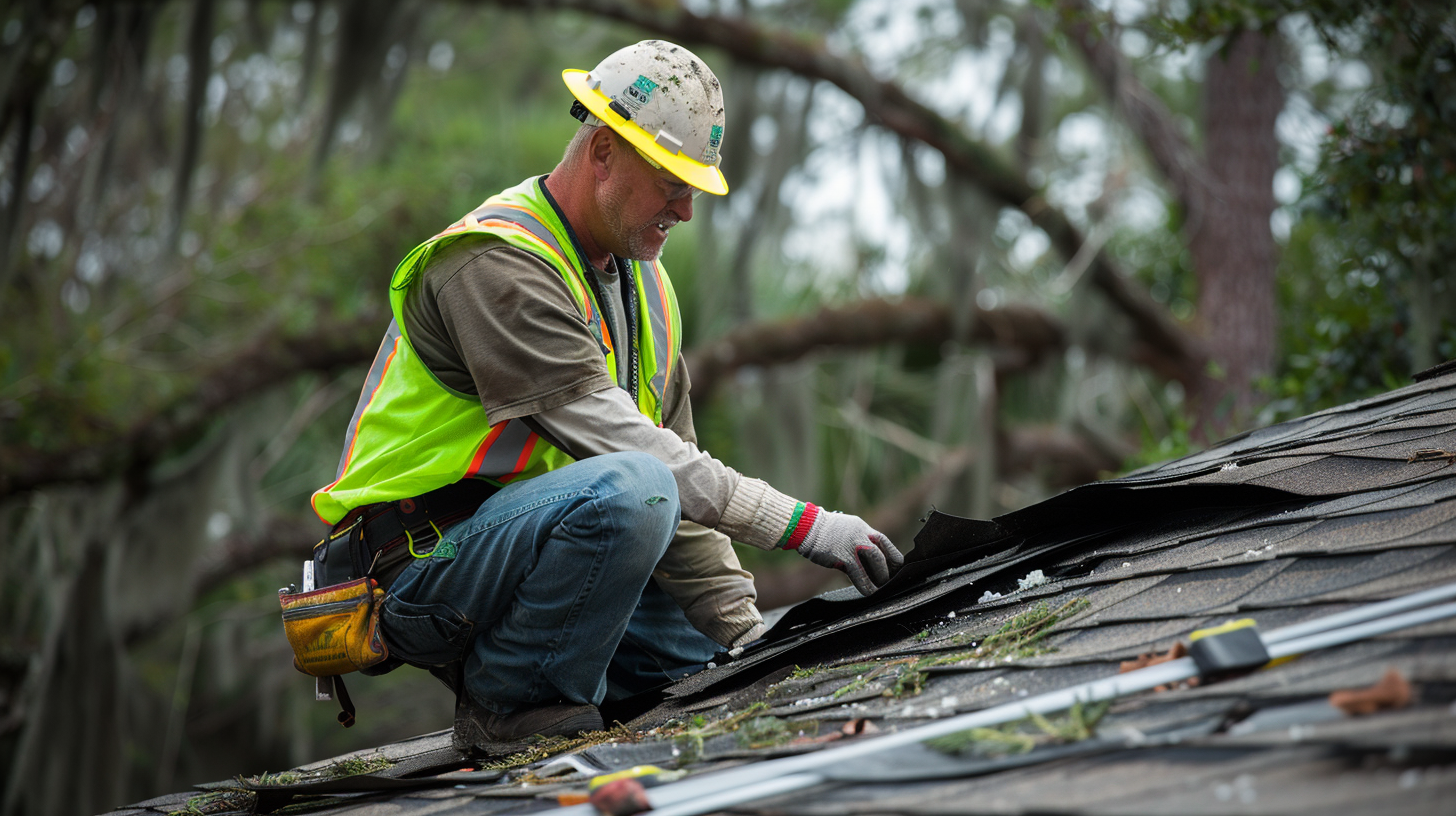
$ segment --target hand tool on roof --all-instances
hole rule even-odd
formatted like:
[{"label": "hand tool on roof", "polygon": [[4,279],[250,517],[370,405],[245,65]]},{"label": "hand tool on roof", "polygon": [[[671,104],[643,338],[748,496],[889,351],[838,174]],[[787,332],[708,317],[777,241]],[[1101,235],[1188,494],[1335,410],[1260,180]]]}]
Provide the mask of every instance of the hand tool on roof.
[{"label": "hand tool on roof", "polygon": [[[841,762],[973,728],[989,727],[1070,708],[1075,702],[1085,704],[1118,698],[1202,675],[1205,668],[1191,656],[874,738],[802,755],[786,757],[696,777],[655,788],[648,794],[655,816],[691,816],[723,810],[742,803],[800,790],[833,781],[826,769]],[[1276,630],[1260,637],[1265,654],[1262,663],[1254,663],[1247,632],[1255,631],[1245,624],[1201,630],[1205,665],[1213,675],[1260,665],[1418,625],[1456,617],[1456,603],[1439,603],[1456,599],[1456,584],[1450,584],[1382,602],[1371,604]],[[576,816],[593,813],[586,805],[556,811]],[[1244,643],[1213,643],[1232,634]]]}]

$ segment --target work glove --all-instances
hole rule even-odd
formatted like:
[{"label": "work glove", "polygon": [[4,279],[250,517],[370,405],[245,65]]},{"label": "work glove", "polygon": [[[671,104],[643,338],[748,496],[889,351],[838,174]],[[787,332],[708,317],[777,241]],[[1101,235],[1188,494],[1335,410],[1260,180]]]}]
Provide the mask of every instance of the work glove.
[{"label": "work glove", "polygon": [[779,549],[795,550],[816,564],[844,571],[861,594],[869,595],[886,582],[904,563],[903,557],[886,536],[872,528],[857,516],[824,511],[812,503],[799,501],[776,490],[761,480],[741,477],[715,527],[733,540],[766,550]]},{"label": "work glove", "polygon": [[903,556],[885,535],[875,530],[858,516],[820,510],[807,534],[797,548],[798,552],[815,564],[844,571],[861,595],[870,595],[889,580],[904,564]]}]

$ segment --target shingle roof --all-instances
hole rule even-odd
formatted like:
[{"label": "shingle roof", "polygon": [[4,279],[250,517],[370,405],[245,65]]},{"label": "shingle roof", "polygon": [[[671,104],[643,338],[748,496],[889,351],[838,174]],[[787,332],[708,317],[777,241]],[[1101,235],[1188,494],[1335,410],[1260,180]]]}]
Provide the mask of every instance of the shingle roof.
[{"label": "shingle roof", "polygon": [[[724,665],[604,711],[642,737],[580,749],[582,761],[607,770],[647,763],[696,771],[818,748],[846,722],[866,718],[881,730],[902,728],[1115,674],[1121,661],[1168,648],[1194,631],[1236,617],[1253,617],[1263,631],[1456,580],[1456,373],[1446,372],[1388,394],[1238,436],[1194,455],[1078,489],[988,522],[931,514],[906,567],[883,591],[866,600],[847,589],[790,608],[762,644]],[[1089,739],[1039,742],[1028,754],[912,747],[842,767],[831,785],[742,806],[746,813],[993,813],[1456,812],[1456,623],[1448,620],[1317,652],[1236,679],[1127,697],[1116,702]],[[315,799],[319,808],[354,813],[528,810],[553,806],[556,792],[585,789],[580,772],[547,786],[524,786],[517,772],[464,779],[424,791],[384,790],[365,799]],[[1414,684],[1417,699],[1410,708],[1352,719],[1326,702],[1331,691],[1374,683],[1390,667]],[[414,757],[413,766],[460,767],[443,734],[381,749],[397,760]],[[1048,612],[1060,617],[1034,645],[986,641],[1009,624],[1039,633]],[[765,733],[713,735],[711,723],[736,716]],[[153,813],[175,809],[176,797],[135,807]],[[1038,569],[1048,582],[1018,589]],[[546,764],[526,766],[539,778]]]}]

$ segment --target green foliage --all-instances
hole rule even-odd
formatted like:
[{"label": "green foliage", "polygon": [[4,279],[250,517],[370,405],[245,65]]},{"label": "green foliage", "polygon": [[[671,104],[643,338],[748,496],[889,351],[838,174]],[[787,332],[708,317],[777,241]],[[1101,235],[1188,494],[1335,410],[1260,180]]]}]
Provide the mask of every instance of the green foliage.
[{"label": "green foliage", "polygon": [[1132,455],[1123,461],[1123,471],[1128,472],[1152,465],[1180,458],[1197,450],[1199,446],[1194,438],[1192,421],[1185,411],[1173,410],[1164,414],[1167,426],[1162,433],[1153,433],[1152,428],[1145,425],[1142,432],[1142,446]]},{"label": "green foliage", "polygon": [[802,728],[796,724],[792,730],[788,722],[780,718],[771,716],[753,718],[743,723],[736,733],[739,744],[746,748],[755,749],[777,746],[788,743],[794,736],[795,731]]},{"label": "green foliage", "polygon": [[[689,765],[702,760],[705,740],[721,735],[735,732],[747,723],[759,720],[775,720],[776,718],[754,718],[768,707],[768,703],[760,701],[752,704],[744,709],[719,720],[707,722],[705,717],[695,716],[690,722],[665,724],[657,733],[672,740],[679,765]],[[770,721],[754,727],[766,732],[776,728]]]},{"label": "green foliage", "polygon": [[1029,609],[1016,615],[980,644],[979,649],[987,659],[1011,656],[1027,656],[1033,647],[1053,631],[1056,624],[1090,607],[1091,601],[1084,597],[1075,597],[1054,608],[1045,601],[1039,601]]},{"label": "green foliage", "polygon": [[1265,389],[1274,401],[1259,419],[1264,424],[1402,385],[1410,372],[1456,356],[1456,286],[1444,269],[1456,244],[1456,88],[1456,12],[1449,4],[1342,0],[1259,2],[1252,0],[1195,0],[1177,17],[1147,19],[1145,29],[1173,47],[1220,40],[1241,29],[1266,27],[1295,12],[1308,20],[1332,59],[1363,63],[1373,81],[1328,127],[1316,169],[1303,179],[1303,194],[1279,270],[1280,367]]},{"label": "green foliage", "polygon": [[1331,125],[1305,206],[1311,217],[1327,225],[1329,237],[1342,249],[1342,260],[1326,281],[1326,295],[1332,300],[1343,297],[1354,300],[1322,327],[1331,351],[1338,345],[1352,345],[1350,359],[1336,359],[1331,365],[1357,384],[1387,385],[1385,376],[1374,380],[1369,359],[1405,363],[1384,370],[1404,375],[1412,367],[1424,367],[1456,354],[1456,329],[1451,310],[1456,294],[1445,269],[1456,248],[1456,110],[1456,10],[1436,4],[1394,3],[1357,15],[1343,14],[1326,23],[1331,36],[1359,36],[1361,55],[1376,74],[1373,85],[1347,116]]},{"label": "green foliage", "polygon": [[189,798],[181,809],[173,812],[173,816],[212,816],[216,814],[251,813],[256,801],[256,792],[238,789],[236,790],[219,790],[197,795]]},{"label": "green foliage", "polygon": [[1074,743],[1095,737],[1097,726],[1110,708],[1111,701],[1085,705],[1079,700],[1063,715],[1050,718],[1033,712],[1027,719],[995,727],[974,728],[927,740],[925,744],[932,749],[946,754],[991,757],[1022,754],[1044,745]]},{"label": "green foliage", "polygon": [[638,734],[619,723],[612,727],[601,731],[583,733],[575,737],[556,736],[528,738],[529,747],[525,750],[481,765],[481,770],[509,770],[522,767],[556,755],[606,743],[629,743],[638,741]]}]

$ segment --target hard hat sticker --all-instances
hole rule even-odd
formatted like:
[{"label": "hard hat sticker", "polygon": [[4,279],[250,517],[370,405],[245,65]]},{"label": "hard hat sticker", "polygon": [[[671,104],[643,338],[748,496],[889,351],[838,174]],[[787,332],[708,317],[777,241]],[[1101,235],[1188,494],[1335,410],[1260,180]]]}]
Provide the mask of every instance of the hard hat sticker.
[{"label": "hard hat sticker", "polygon": [[648,103],[654,91],[659,84],[640,74],[635,82],[625,90],[628,100],[628,104],[637,109]]},{"label": "hard hat sticker", "polygon": [[714,164],[717,159],[721,143],[723,131],[722,126],[716,124],[711,126],[706,150],[704,152],[702,163],[707,164]]}]

